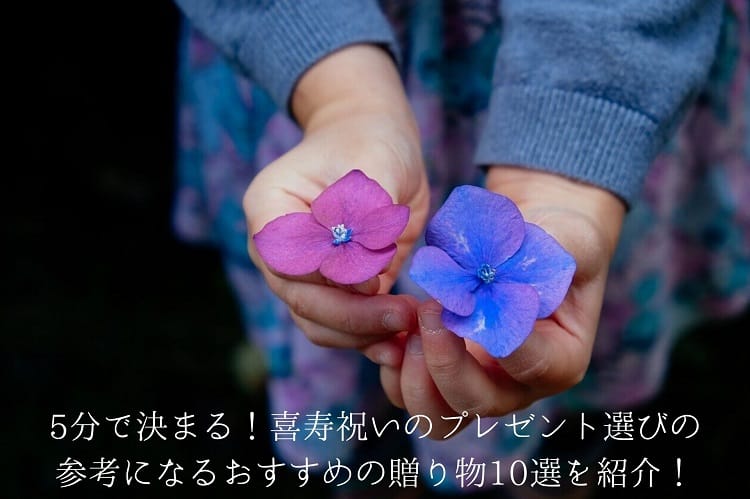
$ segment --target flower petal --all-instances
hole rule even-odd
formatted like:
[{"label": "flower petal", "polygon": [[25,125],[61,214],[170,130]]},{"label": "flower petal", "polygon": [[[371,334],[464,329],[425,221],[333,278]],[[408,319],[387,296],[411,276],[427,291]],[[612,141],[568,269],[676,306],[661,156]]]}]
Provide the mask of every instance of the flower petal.
[{"label": "flower petal", "polygon": [[334,249],[331,232],[319,224],[310,213],[292,213],[277,218],[268,223],[257,233],[252,237],[260,256],[267,265],[274,271],[290,275],[305,275],[317,270],[325,258]]},{"label": "flower petal", "polygon": [[409,206],[392,204],[390,205],[377,208],[366,215],[351,227],[353,231],[352,240],[357,242],[370,249],[380,249],[394,243],[398,238],[406,227],[409,217]]},{"label": "flower petal", "polygon": [[357,284],[376,276],[389,264],[396,252],[397,246],[393,244],[383,249],[373,250],[366,248],[353,240],[333,247],[334,251],[330,252],[320,265],[320,272],[325,277],[340,284]]},{"label": "flower petal", "polygon": [[549,234],[537,225],[526,223],[526,236],[518,252],[502,265],[498,270],[497,280],[518,282],[528,284],[535,288],[540,298],[540,304],[538,318],[547,317],[558,307],[563,300],[571,283],[576,267],[575,259]]},{"label": "flower petal", "polygon": [[311,204],[311,211],[318,222],[325,227],[332,227],[343,224],[350,228],[357,225],[367,214],[376,208],[393,204],[391,197],[377,182],[369,178],[361,170],[352,170],[344,176],[325,189]]},{"label": "flower petal", "polygon": [[463,317],[444,309],[442,315],[444,325],[458,335],[476,342],[485,348],[489,354],[495,357],[506,357],[522,344],[531,332],[538,314],[539,296],[533,287],[525,284],[504,282],[496,284],[481,286],[476,293],[476,308],[470,316]]},{"label": "flower petal", "polygon": [[426,246],[419,249],[413,257],[409,273],[411,279],[441,304],[444,308],[460,316],[468,316],[474,311],[476,304],[474,292],[481,283],[475,274],[471,274],[457,263],[444,251],[434,246]]},{"label": "flower petal", "polygon": [[513,202],[508,198],[476,186],[464,185],[455,188],[429,223],[425,235],[425,240],[428,245],[436,246],[442,249],[464,268],[473,273],[483,264],[489,264],[496,267],[504,262],[519,249],[524,236],[523,216]]}]

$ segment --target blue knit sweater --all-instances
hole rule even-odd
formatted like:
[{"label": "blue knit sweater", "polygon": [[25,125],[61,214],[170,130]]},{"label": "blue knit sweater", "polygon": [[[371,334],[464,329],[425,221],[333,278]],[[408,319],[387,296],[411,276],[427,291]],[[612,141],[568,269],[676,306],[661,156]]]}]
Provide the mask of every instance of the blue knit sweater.
[{"label": "blue knit sweater", "polygon": [[[489,113],[475,156],[477,164],[512,164],[553,172],[604,187],[629,202],[637,195],[650,163],[669,136],[706,77],[714,55],[723,5],[722,0],[501,0],[499,5],[504,37],[497,54]],[[337,49],[355,43],[376,43],[388,48],[398,61],[398,48],[388,23],[375,0],[175,0],[191,22],[216,44],[241,71],[267,90],[282,109],[286,109],[298,78],[319,59]]]}]

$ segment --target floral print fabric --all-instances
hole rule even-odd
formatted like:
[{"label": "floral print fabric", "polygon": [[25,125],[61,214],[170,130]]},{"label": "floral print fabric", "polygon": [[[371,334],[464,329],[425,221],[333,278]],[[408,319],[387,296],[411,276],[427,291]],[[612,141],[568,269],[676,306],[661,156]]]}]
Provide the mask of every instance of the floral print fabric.
[{"label": "floral print fabric", "polygon": [[[750,63],[748,4],[743,0],[727,0],[720,44],[708,82],[667,148],[655,159],[639,199],[627,215],[618,250],[612,263],[599,330],[590,369],[582,382],[567,393],[537,403],[536,412],[541,410],[627,407],[647,400],[659,392],[673,345],[692,326],[708,318],[724,317],[743,311],[750,298]],[[305,414],[363,412],[375,416],[388,410],[374,366],[357,352],[323,349],[310,344],[292,322],[283,304],[271,293],[246,254],[247,233],[240,201],[248,184],[259,170],[301,140],[300,130],[276,108],[264,91],[238,75],[198,32],[185,25],[180,52],[178,157],[174,217],[175,231],[187,242],[210,242],[220,249],[246,327],[248,340],[265,354],[271,411]],[[481,173],[471,162],[488,101],[495,50],[502,38],[495,1],[448,1],[438,10],[434,1],[384,2],[383,8],[392,21],[403,50],[403,78],[421,130],[434,210],[456,184],[481,184]],[[460,456],[525,458],[540,444],[533,439],[479,438],[462,434],[447,443],[413,439],[418,457],[450,460]],[[357,448],[349,442],[298,441],[278,444],[278,451],[288,460],[357,459]],[[425,297],[406,275],[407,261],[398,290]]]}]

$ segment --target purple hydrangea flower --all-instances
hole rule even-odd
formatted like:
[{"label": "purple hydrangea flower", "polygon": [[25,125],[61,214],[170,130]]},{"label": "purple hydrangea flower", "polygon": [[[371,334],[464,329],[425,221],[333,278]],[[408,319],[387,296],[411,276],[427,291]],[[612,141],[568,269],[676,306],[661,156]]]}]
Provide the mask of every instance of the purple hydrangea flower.
[{"label": "purple hydrangea flower", "polygon": [[253,238],[259,254],[272,271],[294,276],[306,275],[319,270],[321,275],[339,284],[357,284],[376,276],[390,263],[397,250],[395,242],[406,226],[409,218],[409,207],[402,205],[394,204],[389,194],[376,182],[359,170],[352,170],[327,188],[311,203],[311,213],[301,212],[288,214],[277,218],[266,224]]},{"label": "purple hydrangea flower", "polygon": [[475,186],[461,186],[454,189],[428,225],[425,236],[426,246],[419,249],[413,259],[409,274],[415,282],[443,306],[442,319],[446,327],[460,336],[475,341],[496,357],[505,357],[521,345],[531,332],[536,320],[550,315],[564,299],[575,271],[575,260],[551,236],[538,226],[525,222],[519,210],[510,199]]}]

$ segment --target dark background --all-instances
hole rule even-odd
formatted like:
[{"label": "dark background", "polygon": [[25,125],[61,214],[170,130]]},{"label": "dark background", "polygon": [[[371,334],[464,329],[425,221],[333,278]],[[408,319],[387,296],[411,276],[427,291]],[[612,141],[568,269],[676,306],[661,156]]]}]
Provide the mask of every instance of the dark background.
[{"label": "dark background", "polygon": [[[152,469],[169,458],[186,466],[206,457],[224,466],[232,459],[249,466],[270,461],[264,391],[250,391],[235,367],[244,345],[240,321],[217,255],[212,249],[185,245],[174,238],[170,222],[173,180],[175,54],[179,13],[170,1],[33,5],[5,21],[23,27],[12,48],[9,80],[17,86],[6,97],[6,123],[13,129],[4,164],[3,232],[12,255],[3,262],[2,291],[3,384],[7,386],[0,472],[0,497],[268,497],[297,490],[307,497],[326,496],[318,480],[301,490],[289,476],[267,491],[261,476],[255,472],[251,486],[238,491],[218,484],[204,491],[187,484],[172,492],[163,486],[109,489],[87,482],[61,492],[55,478],[58,465],[69,456],[86,463],[103,456],[151,462]],[[670,483],[666,495],[709,489],[714,493],[732,491],[743,482],[739,464],[730,457],[743,438],[747,416],[741,412],[747,392],[744,351],[737,347],[750,323],[746,315],[733,321],[705,325],[678,343],[663,395],[636,414],[694,414],[701,420],[701,433],[691,441],[632,442],[617,446],[612,455],[648,456],[664,466],[663,477],[675,477],[674,458],[682,456],[682,490]],[[184,412],[196,414],[197,431],[207,428],[212,413],[223,412],[232,432],[226,440],[195,439],[140,442],[115,439],[105,418],[130,414],[132,434],[139,412],[159,411],[167,420]],[[50,436],[51,414],[66,414],[67,425],[88,410],[102,424],[93,441],[54,441]],[[255,440],[249,440],[249,411],[256,412]],[[629,488],[624,496],[648,492]],[[189,465],[182,477],[189,484]]]}]

